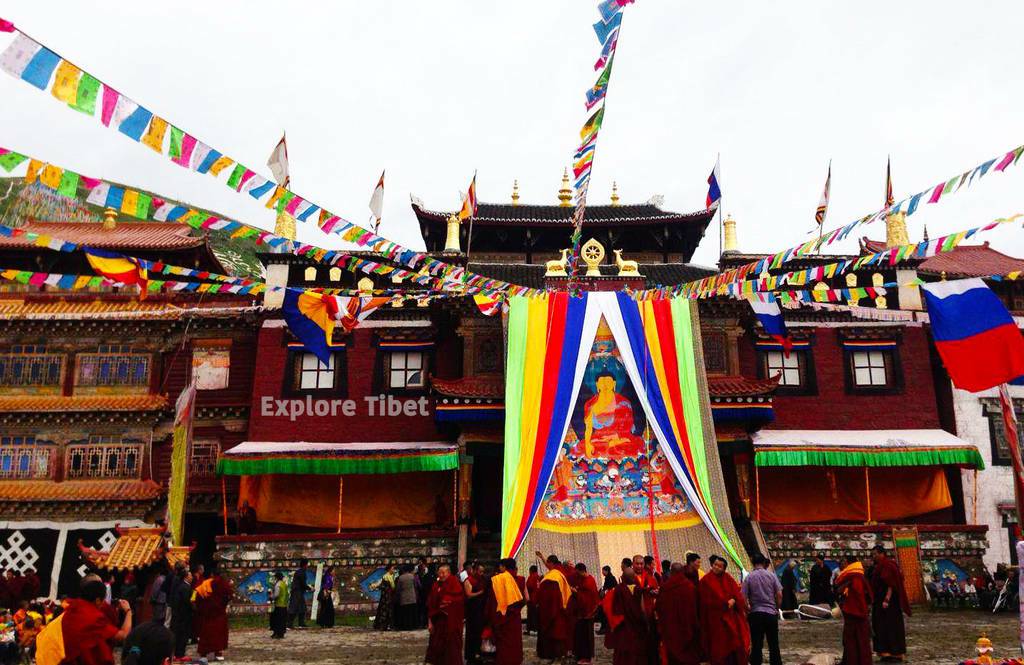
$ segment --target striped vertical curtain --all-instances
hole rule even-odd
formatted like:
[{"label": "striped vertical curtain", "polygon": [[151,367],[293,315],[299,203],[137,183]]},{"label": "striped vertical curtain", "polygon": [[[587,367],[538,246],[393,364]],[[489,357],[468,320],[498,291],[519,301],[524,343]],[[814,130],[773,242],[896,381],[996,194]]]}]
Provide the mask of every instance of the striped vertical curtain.
[{"label": "striped vertical curtain", "polygon": [[583,375],[600,319],[598,310],[590,305],[588,294],[572,298],[566,293],[551,293],[531,298],[517,296],[510,299],[506,372],[505,433],[502,528],[502,557],[515,556],[536,516],[554,468],[582,382]]},{"label": "striped vertical curtain", "polygon": [[623,293],[594,292],[575,298],[559,293],[533,298],[513,297],[510,302],[506,380],[506,414],[502,540],[502,556],[516,556],[532,525],[553,472],[580,389],[586,364],[602,316],[608,323],[651,428],[694,509],[717,540],[738,564],[742,561],[720,527],[711,497],[701,408],[690,305],[686,299],[665,299],[636,302]]},{"label": "striped vertical curtain", "polygon": [[742,560],[720,526],[711,495],[705,444],[705,433],[701,413],[701,401],[709,398],[698,389],[698,374],[704,368],[697,368],[690,301],[682,298],[658,299],[637,301],[622,292],[592,294],[601,305],[604,317],[612,331],[651,428],[683,489],[697,513],[712,534],[738,565],[742,565]]}]

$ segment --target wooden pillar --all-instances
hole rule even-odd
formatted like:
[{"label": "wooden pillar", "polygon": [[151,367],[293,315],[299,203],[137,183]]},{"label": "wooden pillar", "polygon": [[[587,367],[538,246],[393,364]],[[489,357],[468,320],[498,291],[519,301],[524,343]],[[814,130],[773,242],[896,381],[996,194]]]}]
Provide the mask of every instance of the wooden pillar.
[{"label": "wooden pillar", "polygon": [[865,466],[864,469],[864,474],[866,498],[867,523],[870,524],[872,521],[872,514],[871,505],[870,490],[869,467]]},{"label": "wooden pillar", "polygon": [[226,494],[226,476],[221,474],[222,496],[223,527],[224,535],[228,535],[228,512]]},{"label": "wooden pillar", "polygon": [[755,477],[754,489],[755,493],[755,519],[760,520],[760,497],[759,474],[759,468],[756,464],[756,456],[755,458],[754,465]]},{"label": "wooden pillar", "polygon": [[337,521],[337,533],[340,534],[342,530],[342,512],[343,490],[343,476],[339,474],[338,506]]},{"label": "wooden pillar", "polygon": [[975,467],[973,471],[973,489],[972,512],[972,524],[977,524],[978,514],[977,504],[978,498],[978,469]]}]

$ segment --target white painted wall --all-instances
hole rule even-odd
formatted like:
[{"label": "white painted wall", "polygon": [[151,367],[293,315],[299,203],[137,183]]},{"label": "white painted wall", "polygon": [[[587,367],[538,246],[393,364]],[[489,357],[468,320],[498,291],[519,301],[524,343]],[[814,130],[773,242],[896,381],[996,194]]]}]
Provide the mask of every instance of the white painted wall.
[{"label": "white painted wall", "polygon": [[[957,433],[960,438],[976,445],[985,462],[986,468],[978,474],[977,503],[977,523],[989,525],[988,538],[989,548],[983,560],[990,571],[994,571],[996,564],[1010,561],[1010,545],[1007,531],[1002,525],[1002,518],[997,508],[998,503],[1014,502],[1012,470],[1010,466],[993,466],[989,422],[980,399],[985,398],[998,398],[998,391],[994,389],[977,393],[971,393],[953,388],[953,396]],[[974,513],[974,470],[963,470],[962,474],[967,522],[971,523]],[[1024,387],[1010,386],[1010,394],[1013,399],[1024,399]]]}]

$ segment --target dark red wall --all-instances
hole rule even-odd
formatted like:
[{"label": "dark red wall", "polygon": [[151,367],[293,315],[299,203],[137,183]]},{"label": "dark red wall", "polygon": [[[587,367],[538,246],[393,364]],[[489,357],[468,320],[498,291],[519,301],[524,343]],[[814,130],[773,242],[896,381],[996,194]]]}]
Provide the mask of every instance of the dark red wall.
[{"label": "dark red wall", "polygon": [[[282,395],[287,367],[288,352],[284,341],[285,327],[263,327],[259,332],[252,397],[248,440],[257,441],[364,442],[411,441],[437,441],[443,438],[435,427],[432,401],[428,401],[428,416],[370,417],[364,397],[379,394],[373,389],[378,349],[373,344],[375,330],[366,328],[357,328],[351,335],[352,342],[346,350],[347,374],[347,395],[342,398],[356,400],[355,415],[348,418],[339,412],[336,417],[304,416],[292,422],[287,416],[264,416],[261,412],[261,400],[265,395],[278,399],[293,399]],[[414,399],[418,396],[402,396],[398,399]],[[324,399],[335,399],[330,395]]]},{"label": "dark red wall", "polygon": [[[845,357],[835,328],[815,328],[815,341],[812,349],[818,394],[810,396],[777,394],[774,399],[775,421],[765,429],[932,429],[941,427],[933,380],[927,336],[923,328],[902,328],[902,339],[898,348],[900,367],[903,377],[903,390],[897,394],[866,395],[846,392]],[[748,334],[739,339],[741,374],[748,376],[758,376],[758,357]]]}]

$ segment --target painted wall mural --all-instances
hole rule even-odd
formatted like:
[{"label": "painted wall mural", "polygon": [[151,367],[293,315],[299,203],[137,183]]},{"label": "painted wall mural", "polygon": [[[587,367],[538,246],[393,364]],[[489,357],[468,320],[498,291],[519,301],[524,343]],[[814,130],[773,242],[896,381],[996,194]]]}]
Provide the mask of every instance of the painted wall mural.
[{"label": "painted wall mural", "polygon": [[652,507],[660,529],[689,527],[699,521],[652,433],[647,430],[644,413],[621,359],[620,353],[606,322],[602,319],[587,364],[582,385],[560,456],[534,528],[560,532],[574,532],[648,529]]}]

